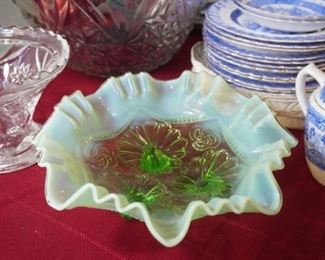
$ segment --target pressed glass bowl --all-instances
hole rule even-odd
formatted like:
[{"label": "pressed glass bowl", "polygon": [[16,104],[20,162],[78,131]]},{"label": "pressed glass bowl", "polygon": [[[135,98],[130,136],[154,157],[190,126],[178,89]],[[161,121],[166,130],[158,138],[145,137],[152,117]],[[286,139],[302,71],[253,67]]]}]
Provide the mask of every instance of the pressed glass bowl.
[{"label": "pressed glass bowl", "polygon": [[49,82],[57,76],[63,69],[68,61],[69,53],[69,47],[66,41],[61,36],[49,31],[37,28],[0,27],[0,174],[15,171],[26,167],[36,163],[38,154],[31,141],[40,128],[39,124],[35,123],[32,119],[35,107],[43,91]]},{"label": "pressed glass bowl", "polygon": [[53,114],[35,139],[35,144],[42,154],[39,165],[47,168],[46,195],[48,203],[57,210],[69,209],[80,206],[107,209],[144,221],[152,235],[165,246],[174,246],[182,240],[186,233],[192,220],[206,216],[226,213],[261,212],[265,214],[275,214],[280,210],[283,196],[271,171],[283,168],[282,157],[290,155],[290,149],[296,145],[297,141],[277,123],[267,105],[260,101],[258,97],[246,98],[229,87],[222,78],[210,76],[204,73],[196,74],[185,71],[178,79],[167,81],[159,81],[152,78],[147,73],[127,74],[118,78],[110,78],[93,94],[86,97],[79,91],[63,99],[56,107]]},{"label": "pressed glass bowl", "polygon": [[77,70],[91,74],[106,77],[110,75],[120,75],[130,71],[135,72],[152,70],[169,61],[181,46],[191,30],[204,0],[108,0],[65,0],[50,0],[46,1],[34,0],[13,0],[20,9],[25,17],[32,23],[64,34],[71,47],[71,58],[68,65]]}]

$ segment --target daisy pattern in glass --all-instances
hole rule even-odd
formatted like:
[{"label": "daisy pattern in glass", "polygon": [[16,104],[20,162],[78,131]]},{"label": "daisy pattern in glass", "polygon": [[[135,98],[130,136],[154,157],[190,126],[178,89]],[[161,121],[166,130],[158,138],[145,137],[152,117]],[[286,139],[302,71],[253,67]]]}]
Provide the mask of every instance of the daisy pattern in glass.
[{"label": "daisy pattern in glass", "polygon": [[224,198],[229,196],[232,189],[232,179],[236,176],[237,172],[236,169],[238,165],[238,161],[237,158],[230,156],[228,152],[224,149],[215,151],[213,150],[209,150],[205,152],[200,156],[194,157],[190,160],[186,174],[180,177],[176,183],[175,187],[184,197],[188,197],[189,199],[208,200],[214,197],[220,197]]},{"label": "daisy pattern in glass", "polygon": [[170,124],[161,122],[152,122],[144,124],[137,124],[131,127],[124,132],[121,139],[117,143],[119,159],[127,166],[132,167],[136,167],[142,171],[150,175],[155,174],[170,173],[176,168],[180,167],[182,159],[186,154],[186,149],[188,144],[188,140],[182,136],[180,130],[172,127]]}]

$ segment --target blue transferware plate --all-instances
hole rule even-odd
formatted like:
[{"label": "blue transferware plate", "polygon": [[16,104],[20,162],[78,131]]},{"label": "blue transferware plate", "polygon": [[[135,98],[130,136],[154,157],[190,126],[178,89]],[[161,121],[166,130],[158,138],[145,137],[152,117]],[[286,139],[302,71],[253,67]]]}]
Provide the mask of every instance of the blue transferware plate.
[{"label": "blue transferware plate", "polygon": [[[284,83],[273,81],[275,82],[265,81],[258,79],[254,78],[246,74],[245,75],[238,70],[229,69],[229,68],[225,66],[221,67],[220,63],[216,63],[212,61],[207,58],[206,63],[207,67],[209,68],[217,74],[226,79],[230,83],[234,83],[247,89],[258,91],[262,91],[264,90],[270,92],[293,93],[295,85],[293,82]],[[314,81],[309,81],[306,86],[309,90],[313,90],[317,87],[317,83]]]},{"label": "blue transferware plate", "polygon": [[265,27],[277,30],[289,32],[302,33],[316,31],[325,28],[325,2],[322,0],[286,0],[282,1],[272,0],[234,0],[235,4],[249,17],[255,22]]},{"label": "blue transferware plate", "polygon": [[210,44],[209,48],[214,48],[218,50],[222,50],[224,52],[236,54],[236,56],[241,57],[248,59],[250,58],[255,61],[258,61],[268,63],[273,63],[281,64],[285,63],[292,64],[297,64],[299,65],[306,62],[318,62],[325,59],[325,52],[314,52],[306,54],[293,53],[289,53],[281,52],[282,53],[274,52],[270,53],[270,52],[261,51],[252,49],[250,50],[240,45],[239,46],[233,43],[229,43],[229,41],[226,41],[215,35],[213,35],[207,31],[204,26],[203,31],[204,41]]},{"label": "blue transferware plate", "polygon": [[325,42],[321,42],[303,43],[300,42],[296,43],[280,43],[264,42],[253,39],[245,38],[245,36],[239,38],[238,36],[223,30],[212,25],[212,27],[208,22],[204,24],[205,30],[206,30],[213,35],[216,35],[223,38],[229,39],[229,41],[237,42],[237,44],[241,44],[245,46],[249,46],[267,51],[275,51],[296,52],[305,53],[313,51],[325,51]]},{"label": "blue transferware plate", "polygon": [[[240,59],[229,58],[221,53],[214,50],[209,49],[209,44],[206,44],[206,48],[205,53],[206,57],[217,64],[221,63],[221,65],[225,65],[231,69],[239,69],[243,73],[249,75],[255,76],[256,80],[272,81],[271,82],[277,81],[279,83],[285,83],[289,82],[294,83],[296,80],[296,76],[299,71],[298,69],[292,70],[279,69],[258,67],[261,66],[257,63],[253,64],[248,64],[242,63]],[[319,67],[321,68],[325,67],[325,62],[321,62],[323,63],[318,63]],[[308,77],[307,81],[312,79]],[[262,80],[261,75],[263,78]]]},{"label": "blue transferware plate", "polygon": [[[308,62],[304,63],[301,63],[301,65],[281,63],[282,64],[264,63],[258,60],[251,61],[249,58],[247,59],[244,58],[236,55],[232,55],[232,53],[223,52],[214,48],[211,52],[214,56],[228,62],[229,63],[235,65],[237,65],[244,68],[254,68],[254,70],[264,72],[272,72],[281,74],[285,73],[292,74],[292,73],[296,75],[304,66],[308,65]],[[318,67],[322,67],[325,66],[325,57],[324,59],[317,62]],[[206,43],[207,48],[209,49],[209,44]]]},{"label": "blue transferware plate", "polygon": [[206,22],[211,25],[235,35],[239,37],[243,37],[251,39],[276,43],[286,42],[295,43],[301,42],[302,43],[325,42],[325,31],[321,31],[306,33],[292,33],[270,29],[262,26],[253,21],[248,17],[239,9],[237,7],[233,1],[227,0],[220,0],[211,6],[206,13]]},{"label": "blue transferware plate", "polygon": [[298,71],[283,72],[283,71],[267,69],[258,69],[258,65],[252,66],[248,66],[244,64],[239,63],[234,60],[228,59],[220,55],[217,55],[213,52],[208,51],[207,49],[206,54],[207,59],[214,63],[215,65],[230,71],[238,71],[241,75],[245,77],[249,77],[253,79],[260,80],[266,82],[289,83],[294,83],[296,78],[297,73]]},{"label": "blue transferware plate", "polygon": [[247,10],[255,13],[260,15],[275,19],[287,20],[296,21],[311,21],[309,22],[325,21],[325,1],[321,0],[263,0],[235,0],[236,3],[241,7]]}]

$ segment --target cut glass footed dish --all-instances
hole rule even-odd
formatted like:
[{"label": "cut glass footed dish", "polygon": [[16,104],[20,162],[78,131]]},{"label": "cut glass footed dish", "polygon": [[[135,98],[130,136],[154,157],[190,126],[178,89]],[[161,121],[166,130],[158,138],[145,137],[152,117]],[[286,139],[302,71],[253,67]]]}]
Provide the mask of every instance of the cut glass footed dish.
[{"label": "cut glass footed dish", "polygon": [[145,73],[135,75],[127,74],[118,78],[110,78],[93,94],[86,97],[79,91],[63,99],[56,107],[54,112],[34,141],[41,154],[39,165],[47,168],[46,195],[49,205],[58,210],[69,209],[76,207],[90,207],[112,210],[144,222],[152,235],[162,244],[169,247],[178,244],[185,236],[192,220],[207,216],[212,216],[229,212],[239,213],[248,212],[259,212],[271,215],[275,214],[280,210],[282,203],[281,191],[271,171],[283,168],[282,158],[290,155],[290,149],[297,144],[296,139],[278,124],[269,108],[258,97],[246,98],[234,90],[220,77],[216,77],[203,73],[184,72],[178,79],[167,81],[155,80]]},{"label": "cut glass footed dish", "polygon": [[26,27],[22,28],[12,26],[10,27],[4,27],[0,26],[0,174],[12,172],[28,167],[38,161],[38,153],[32,144],[32,140],[40,129],[41,125],[33,121],[33,115],[37,104],[41,95],[46,87],[64,68],[68,60],[70,49],[67,42],[59,35],[52,32],[39,28]]}]

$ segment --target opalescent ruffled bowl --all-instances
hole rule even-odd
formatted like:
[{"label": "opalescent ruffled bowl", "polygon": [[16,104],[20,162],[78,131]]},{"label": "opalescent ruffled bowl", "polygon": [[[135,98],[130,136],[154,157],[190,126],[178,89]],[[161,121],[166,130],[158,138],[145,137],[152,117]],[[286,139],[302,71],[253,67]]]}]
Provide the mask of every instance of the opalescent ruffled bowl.
[{"label": "opalescent ruffled bowl", "polygon": [[[238,214],[245,212],[259,212],[271,215],[275,214],[280,210],[282,203],[281,191],[271,171],[284,168],[282,158],[290,155],[290,149],[297,144],[296,139],[278,124],[269,108],[258,97],[246,98],[234,90],[220,77],[214,77],[204,73],[196,74],[185,71],[178,79],[167,81],[155,80],[145,73],[135,75],[127,74],[118,78],[110,78],[93,94],[86,97],[79,91],[64,99],[56,106],[55,111],[35,140],[37,147],[42,153],[39,165],[47,168],[46,195],[49,205],[59,210],[77,207],[88,207],[112,210],[143,221],[153,236],[165,246],[175,246],[184,238],[192,220],[209,215],[211,216],[231,212]],[[135,183],[152,183],[157,181],[159,185],[143,193],[137,193]],[[210,187],[222,187],[218,184],[227,182],[219,192]],[[190,179],[200,171],[200,178],[193,182]],[[161,198],[164,204],[154,203],[156,198]],[[180,200],[189,202],[179,207]],[[187,194],[180,198],[178,194]],[[141,177],[133,181],[137,175]]]}]

